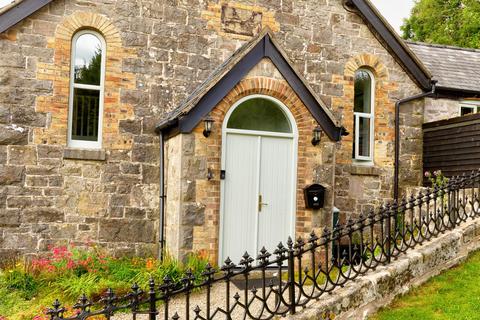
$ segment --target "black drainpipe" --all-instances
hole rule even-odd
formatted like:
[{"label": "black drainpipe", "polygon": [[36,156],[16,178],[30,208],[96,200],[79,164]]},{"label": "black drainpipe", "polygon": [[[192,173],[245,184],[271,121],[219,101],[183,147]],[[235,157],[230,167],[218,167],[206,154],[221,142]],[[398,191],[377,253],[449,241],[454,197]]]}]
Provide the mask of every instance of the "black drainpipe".
[{"label": "black drainpipe", "polygon": [[433,80],[431,82],[431,91],[415,95],[402,99],[398,100],[395,105],[395,153],[394,176],[394,198],[397,202],[399,199],[399,171],[400,145],[400,106],[405,103],[413,101],[418,99],[435,95],[437,81]]},{"label": "black drainpipe", "polygon": [[160,203],[159,240],[159,258],[162,262],[164,258],[165,244],[165,197],[166,199],[165,190],[165,179],[164,175],[165,171],[164,158],[164,135],[161,130],[159,133],[160,157],[160,169],[159,167],[160,175]]}]

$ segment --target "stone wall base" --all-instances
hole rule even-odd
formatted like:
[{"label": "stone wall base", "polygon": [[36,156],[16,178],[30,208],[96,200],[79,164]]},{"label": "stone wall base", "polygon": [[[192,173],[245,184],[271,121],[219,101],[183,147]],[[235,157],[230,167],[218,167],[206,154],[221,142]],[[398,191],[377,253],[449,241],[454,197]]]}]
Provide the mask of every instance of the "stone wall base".
[{"label": "stone wall base", "polygon": [[334,291],[332,295],[325,295],[318,301],[313,301],[303,310],[287,318],[294,319],[322,319],[322,314],[328,311],[336,315],[335,320],[347,320],[366,319],[382,307],[388,305],[396,297],[406,293],[411,289],[422,284],[435,275],[462,262],[474,251],[480,249],[480,219],[462,224],[458,228],[430,241],[402,256],[387,266],[378,267],[374,272],[358,278],[344,287]]}]

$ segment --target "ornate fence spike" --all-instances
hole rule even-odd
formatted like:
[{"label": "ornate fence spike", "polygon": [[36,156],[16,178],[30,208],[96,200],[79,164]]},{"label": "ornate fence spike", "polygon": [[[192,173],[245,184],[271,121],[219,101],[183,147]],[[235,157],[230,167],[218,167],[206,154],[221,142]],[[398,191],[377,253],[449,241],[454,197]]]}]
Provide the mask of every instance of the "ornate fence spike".
[{"label": "ornate fence spike", "polygon": [[424,195],[422,191],[419,191],[417,198],[417,200],[420,206],[424,201]]},{"label": "ornate fence spike", "polygon": [[107,310],[107,313],[105,313],[109,315],[111,314],[111,310],[114,306],[115,302],[116,302],[117,298],[114,292],[111,288],[108,288],[104,296],[101,300],[104,304],[105,306],[105,310]]},{"label": "ornate fence spike", "polygon": [[365,222],[365,217],[363,213],[360,213],[358,219],[358,223],[360,227],[364,226]]},{"label": "ornate fence spike", "polygon": [[52,305],[53,307],[53,309],[47,309],[47,310],[46,314],[50,316],[51,320],[63,319],[63,313],[65,312],[65,308],[62,307],[60,302],[57,298]]},{"label": "ornate fence spike", "polygon": [[274,283],[273,279],[269,279],[268,283],[268,287],[271,288],[273,288],[275,285],[275,281]]},{"label": "ornate fence spike", "polygon": [[222,271],[226,274],[224,275],[230,276],[233,270],[236,266],[231,260],[228,256],[227,258],[224,262],[223,266],[221,267],[221,271]]},{"label": "ornate fence spike", "polygon": [[304,248],[305,243],[302,237],[300,236],[299,236],[295,243],[294,248],[298,250],[303,250],[303,246]]},{"label": "ornate fence spike", "polygon": [[256,287],[257,286],[253,286],[251,290],[250,290],[254,296],[255,294],[256,296],[257,291],[258,291]]},{"label": "ornate fence spike", "polygon": [[347,221],[347,227],[346,225],[347,231],[350,235],[353,231],[354,227],[356,223],[350,216]]},{"label": "ornate fence spike", "polygon": [[168,296],[169,292],[170,292],[174,285],[173,281],[170,275],[167,274],[162,280],[162,284],[159,286],[159,290],[166,296]]},{"label": "ornate fence spike", "polygon": [[368,215],[368,220],[370,220],[369,222],[370,224],[374,222],[373,221],[375,220],[375,213],[374,209],[371,209]]},{"label": "ornate fence spike", "polygon": [[152,276],[151,278],[150,276],[149,281],[149,288],[151,293],[152,291],[155,292],[155,281]]},{"label": "ornate fence spike", "polygon": [[309,271],[310,271],[308,267],[309,266],[306,266],[303,271],[305,275],[308,275]]},{"label": "ornate fence spike", "polygon": [[407,200],[405,194],[402,198],[401,203],[402,209],[405,210],[407,205]]},{"label": "ornate fence spike", "polygon": [[88,312],[88,309],[92,304],[84,293],[78,300],[76,304],[73,305],[74,310],[75,309],[79,309],[82,313],[87,312]]},{"label": "ornate fence spike", "polygon": [[254,260],[247,251],[246,251],[242,257],[242,258],[239,264],[243,266],[244,266],[245,269],[249,269],[251,266],[252,262],[254,262]]},{"label": "ornate fence spike", "polygon": [[129,294],[129,298],[130,298],[132,312],[135,313],[137,310],[139,305],[139,301],[141,296],[143,293],[143,292],[140,288],[136,282],[132,285],[131,290],[133,291]]},{"label": "ornate fence spike", "polygon": [[291,237],[289,236],[287,241],[287,245],[289,250],[293,250],[293,241]]},{"label": "ornate fence spike", "polygon": [[276,255],[276,259],[278,264],[281,265],[282,261],[285,257],[287,250],[283,244],[284,243],[280,242],[279,243],[273,253],[274,254]]},{"label": "ornate fence spike", "polygon": [[[197,317],[198,317],[201,311],[200,307],[197,305],[196,306],[193,311],[194,311]],[[238,298],[240,298],[239,296]]]},{"label": "ornate fence spike", "polygon": [[257,261],[258,259],[260,261],[260,265],[268,265],[269,261],[269,257],[272,255],[265,249],[267,248],[263,247],[262,248],[260,251],[260,253],[257,257]]},{"label": "ornate fence spike", "polygon": [[322,233],[322,238],[326,240],[328,240],[330,236],[331,233],[329,228],[326,226],[325,226]]},{"label": "ornate fence spike", "polygon": [[184,288],[190,288],[193,284],[196,278],[191,269],[190,268],[185,272],[185,276],[181,279],[182,284]]}]

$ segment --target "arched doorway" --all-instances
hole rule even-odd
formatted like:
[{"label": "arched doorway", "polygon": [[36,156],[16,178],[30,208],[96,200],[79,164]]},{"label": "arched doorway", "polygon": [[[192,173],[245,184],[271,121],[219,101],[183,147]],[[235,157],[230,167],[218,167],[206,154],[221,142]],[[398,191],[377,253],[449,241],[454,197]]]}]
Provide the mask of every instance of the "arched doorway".
[{"label": "arched doorway", "polygon": [[251,95],[240,100],[232,106],[226,115],[222,130],[222,168],[224,175],[221,186],[220,227],[219,258],[220,263],[228,257],[237,264],[246,250],[254,256],[264,245],[270,252],[281,242],[294,234],[296,200],[295,202],[296,181],[298,130],[293,116],[285,105],[276,99],[265,95]]}]

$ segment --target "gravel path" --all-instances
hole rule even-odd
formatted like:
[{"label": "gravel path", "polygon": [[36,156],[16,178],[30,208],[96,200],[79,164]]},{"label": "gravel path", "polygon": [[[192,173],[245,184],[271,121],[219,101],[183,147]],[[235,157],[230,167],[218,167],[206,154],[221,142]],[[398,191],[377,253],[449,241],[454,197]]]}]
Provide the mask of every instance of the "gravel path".
[{"label": "gravel path", "polygon": [[[218,283],[212,287],[211,294],[211,304],[210,306],[211,314],[214,314],[217,308],[225,308],[226,304],[225,298],[226,296],[226,287],[225,283]],[[192,294],[190,298],[190,319],[195,319],[194,309],[198,305],[201,310],[200,315],[201,316],[205,317],[206,311],[206,291],[200,291]],[[186,319],[185,309],[186,301],[185,296],[180,296],[169,302],[169,319],[171,319],[176,311],[181,319]],[[230,303],[232,306],[235,301],[233,297],[237,292],[242,298],[238,301],[245,303],[244,290],[240,289],[233,283],[231,283],[230,292]],[[248,308],[253,315],[259,315],[261,312],[262,304],[260,301],[256,301]],[[236,312],[232,315],[232,319],[244,319],[244,309],[241,307],[237,307]],[[125,314],[119,314],[111,318],[114,320],[132,320],[133,316],[127,313]],[[164,305],[157,305],[159,313],[157,319],[164,319]],[[215,319],[226,319],[225,315],[220,312],[215,315]],[[136,319],[141,320],[148,320],[148,315],[138,315]],[[275,302],[273,297],[268,300],[268,305],[273,308]],[[249,299],[254,295],[249,291]],[[261,295],[260,290],[256,295]]]}]

